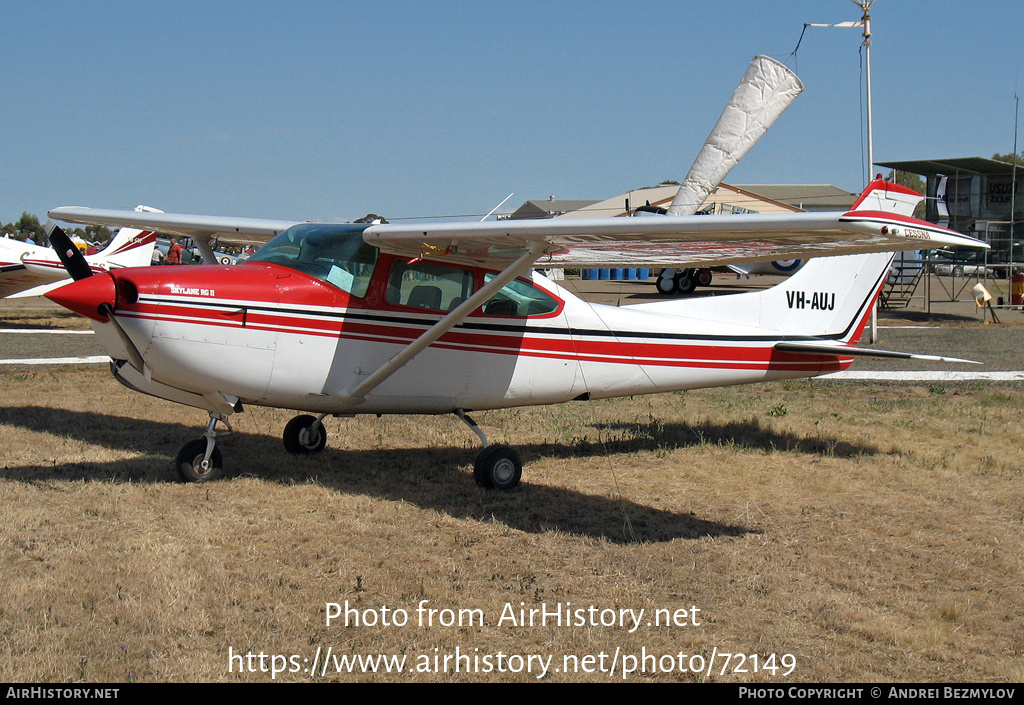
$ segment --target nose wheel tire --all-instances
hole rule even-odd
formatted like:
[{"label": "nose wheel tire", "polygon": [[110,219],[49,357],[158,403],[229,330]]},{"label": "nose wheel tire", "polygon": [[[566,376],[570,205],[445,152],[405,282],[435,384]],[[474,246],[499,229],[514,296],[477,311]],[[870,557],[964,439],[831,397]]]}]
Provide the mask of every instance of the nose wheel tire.
[{"label": "nose wheel tire", "polygon": [[486,489],[510,490],[517,486],[520,482],[522,474],[522,464],[518,455],[511,447],[500,445],[490,445],[483,450],[477,458],[474,470],[474,476],[477,484]]},{"label": "nose wheel tire", "polygon": [[205,482],[219,479],[223,474],[223,464],[220,449],[214,448],[204,468],[204,462],[207,446],[207,441],[205,437],[188,443],[180,451],[176,460],[176,467],[183,480],[187,482]]},{"label": "nose wheel tire", "polygon": [[312,454],[323,450],[326,444],[326,431],[323,425],[314,415],[299,415],[290,420],[283,431],[283,441],[286,451],[292,454]]}]

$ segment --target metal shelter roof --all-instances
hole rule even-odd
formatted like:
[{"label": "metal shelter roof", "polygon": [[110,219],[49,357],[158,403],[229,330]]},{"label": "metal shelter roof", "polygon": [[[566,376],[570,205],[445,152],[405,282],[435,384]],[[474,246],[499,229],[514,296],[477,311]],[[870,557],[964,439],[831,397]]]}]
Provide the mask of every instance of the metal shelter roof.
[{"label": "metal shelter roof", "polygon": [[878,162],[876,165],[926,176],[949,176],[958,173],[1012,175],[1015,167],[1012,163],[979,157],[888,162]]}]

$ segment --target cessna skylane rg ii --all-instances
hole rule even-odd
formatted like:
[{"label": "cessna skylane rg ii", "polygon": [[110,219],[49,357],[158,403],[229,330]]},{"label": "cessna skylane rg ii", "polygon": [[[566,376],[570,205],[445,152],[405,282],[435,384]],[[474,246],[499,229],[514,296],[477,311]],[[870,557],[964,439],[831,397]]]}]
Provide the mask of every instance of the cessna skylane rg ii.
[{"label": "cessna skylane rg ii", "polygon": [[[248,404],[302,410],[284,429],[284,446],[291,453],[314,453],[325,447],[324,416],[364,414],[457,414],[479,437],[484,446],[475,463],[475,478],[483,487],[509,489],[520,482],[521,462],[513,449],[492,444],[467,414],[471,411],[807,377],[844,369],[859,355],[920,356],[856,348],[869,312],[883,285],[894,250],[984,243],[906,215],[919,195],[881,180],[871,183],[851,212],[453,223],[420,225],[299,223],[63,208],[49,214],[65,221],[117,223],[182,234],[203,242],[226,231],[274,237],[244,264],[122,269],[93,275],[54,226],[51,238],[78,280],[47,295],[52,300],[91,319],[99,341],[110,355],[113,376],[132,389],[209,412],[204,437],[183,446],[176,463],[186,480],[212,480],[222,473],[218,425]],[[814,256],[787,282],[760,292],[617,307],[589,304],[532,270],[537,267],[657,265],[684,262],[702,265]]]},{"label": "cessna skylane rg ii", "polygon": [[[7,238],[0,238],[0,297],[20,297],[41,295],[55,288],[72,281],[60,260],[56,257],[53,249]],[[150,263],[156,239],[155,232],[125,227],[118,232],[101,252],[86,257],[86,262],[95,273],[117,268],[146,266]],[[151,210],[143,206],[139,206],[138,210]]]},{"label": "cessna skylane rg ii", "polygon": [[[522,466],[515,450],[491,443],[468,414],[472,411],[808,377],[845,369],[859,353],[892,357],[929,357],[857,348],[864,324],[886,278],[893,251],[960,245],[987,247],[982,242],[910,217],[920,195],[879,179],[870,184],[850,212],[688,216],[799,91],[800,83],[784,66],[764,57],[756,57],[674,200],[675,211],[657,217],[564,219],[413,224],[331,224],[68,208],[50,210],[53,219],[76,223],[118,225],[192,237],[208,262],[215,262],[209,243],[217,236],[271,238],[248,262],[233,266],[159,267],[93,273],[55,225],[50,240],[75,280],[47,297],[89,318],[117,379],[134,390],[207,411],[210,420],[202,437],[182,447],[175,464],[188,481],[212,480],[223,473],[217,438],[230,431],[229,417],[249,404],[303,411],[284,427],[284,446],[291,453],[316,453],[326,445],[323,417],[363,414],[456,414],[484,445],[475,462],[475,480],[485,488],[511,489],[520,482]],[[786,283],[759,292],[616,307],[587,303],[532,269],[568,267],[705,266],[814,257]]]}]

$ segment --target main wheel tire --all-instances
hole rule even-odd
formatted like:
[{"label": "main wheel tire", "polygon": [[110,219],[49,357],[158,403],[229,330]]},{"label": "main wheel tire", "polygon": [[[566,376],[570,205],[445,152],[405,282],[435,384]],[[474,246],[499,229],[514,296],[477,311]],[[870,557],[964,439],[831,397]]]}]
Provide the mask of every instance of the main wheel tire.
[{"label": "main wheel tire", "polygon": [[491,445],[484,449],[477,458],[474,470],[474,476],[477,484],[486,489],[510,490],[517,486],[520,482],[522,474],[522,465],[518,454],[511,447],[500,445]]},{"label": "main wheel tire", "polygon": [[701,286],[707,286],[711,284],[713,276],[711,270],[707,269],[698,269],[696,279]]},{"label": "main wheel tire", "polygon": [[656,282],[656,287],[659,293],[663,295],[671,295],[676,293],[676,281],[675,277],[667,277],[659,276]]},{"label": "main wheel tire", "polygon": [[326,431],[322,423],[315,417],[311,415],[299,415],[290,420],[284,429],[283,436],[284,447],[288,453],[301,455],[320,452],[326,446]]},{"label": "main wheel tire", "polygon": [[679,274],[676,279],[676,288],[679,294],[684,295],[688,295],[693,293],[697,286],[697,279],[694,270],[684,270],[683,273]]},{"label": "main wheel tire", "polygon": [[222,456],[219,449],[215,447],[211,453],[210,460],[206,468],[201,467],[205,457],[207,442],[206,437],[187,443],[180,451],[176,460],[176,467],[181,478],[187,482],[205,482],[219,479],[223,474],[223,467]]}]

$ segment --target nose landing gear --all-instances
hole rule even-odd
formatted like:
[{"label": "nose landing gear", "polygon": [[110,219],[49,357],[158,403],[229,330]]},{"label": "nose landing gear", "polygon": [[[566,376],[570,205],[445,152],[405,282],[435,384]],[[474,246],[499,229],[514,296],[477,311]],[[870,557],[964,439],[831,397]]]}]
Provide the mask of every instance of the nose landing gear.
[{"label": "nose landing gear", "polygon": [[[189,442],[179,451],[176,461],[176,467],[183,480],[187,482],[204,482],[219,479],[223,474],[223,464],[221,452],[215,447],[216,439],[230,435],[233,431],[225,415],[211,412],[210,419],[202,438]],[[220,420],[228,429],[220,431],[216,430],[216,425]]]},{"label": "nose landing gear", "polygon": [[[180,450],[176,459],[176,467],[182,479],[187,482],[204,482],[219,479],[223,474],[223,465],[222,454],[216,446],[217,439],[230,435],[234,432],[225,414],[210,412],[210,419],[202,438],[189,442]],[[323,450],[326,444],[326,431],[321,421],[327,414],[313,415],[300,415],[293,418],[286,426],[283,433],[283,442],[286,450],[293,454],[312,454]],[[217,430],[216,426],[219,421],[226,426],[226,430]]]}]

